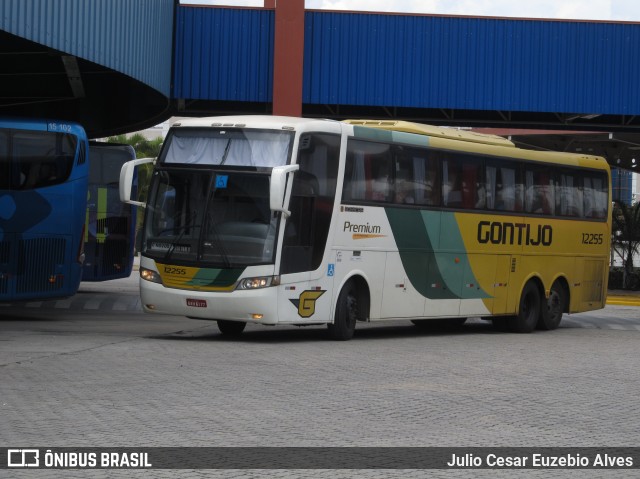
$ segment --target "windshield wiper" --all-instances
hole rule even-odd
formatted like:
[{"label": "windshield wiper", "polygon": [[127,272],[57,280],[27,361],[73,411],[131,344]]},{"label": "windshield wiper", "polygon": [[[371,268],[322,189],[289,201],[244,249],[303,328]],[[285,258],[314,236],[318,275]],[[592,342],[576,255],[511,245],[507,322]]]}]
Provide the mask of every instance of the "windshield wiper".
[{"label": "windshield wiper", "polygon": [[186,230],[186,227],[183,227],[181,232],[177,239],[174,242],[173,241],[165,254],[163,262],[167,263],[168,262],[172,255],[178,242],[182,239]]},{"label": "windshield wiper", "polygon": [[222,241],[219,236],[215,223],[211,213],[207,211],[207,226],[210,227],[214,240],[217,245],[219,250],[218,252],[226,268],[232,267],[225,249]]},{"label": "windshield wiper", "polygon": [[[199,228],[199,225],[186,225],[178,228],[181,232],[175,240],[171,242],[171,244],[165,254],[163,261],[166,263],[171,257],[176,247],[179,243],[185,234],[188,228]],[[170,229],[176,232],[176,229],[172,228]],[[168,231],[170,230],[165,230],[161,232],[161,235],[164,231]]]},{"label": "windshield wiper", "polygon": [[229,138],[225,147],[225,148],[221,161],[220,165],[224,165],[227,159],[229,152],[232,139],[230,138]]}]

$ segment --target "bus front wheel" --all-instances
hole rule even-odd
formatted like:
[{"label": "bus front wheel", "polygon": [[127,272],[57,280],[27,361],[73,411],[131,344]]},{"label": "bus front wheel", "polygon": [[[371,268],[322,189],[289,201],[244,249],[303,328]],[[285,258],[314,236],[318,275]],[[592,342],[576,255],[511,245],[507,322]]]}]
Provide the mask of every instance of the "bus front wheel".
[{"label": "bus front wheel", "polygon": [[550,292],[549,297],[541,306],[541,313],[537,325],[538,329],[545,330],[553,330],[558,328],[567,304],[567,294],[564,286],[561,282],[557,281],[553,283]]},{"label": "bus front wheel", "polygon": [[232,321],[226,320],[217,320],[218,328],[223,335],[230,336],[237,336],[241,334],[244,330],[246,326],[245,322]]},{"label": "bus front wheel", "polygon": [[521,333],[529,333],[533,331],[537,325],[540,314],[541,302],[541,297],[539,289],[533,281],[529,281],[525,286],[522,292],[518,311],[517,315],[510,320],[510,328],[512,332]]},{"label": "bus front wheel", "polygon": [[334,322],[327,325],[330,337],[336,340],[348,340],[352,338],[355,330],[355,326],[358,316],[358,310],[357,291],[353,282],[349,282],[344,286],[339,295],[336,306]]}]

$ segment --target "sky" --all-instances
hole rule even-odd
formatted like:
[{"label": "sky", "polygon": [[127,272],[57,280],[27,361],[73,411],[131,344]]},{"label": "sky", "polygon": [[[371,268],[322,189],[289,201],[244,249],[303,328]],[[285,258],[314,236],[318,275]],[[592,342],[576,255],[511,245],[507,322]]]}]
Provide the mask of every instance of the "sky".
[{"label": "sky", "polygon": [[[306,9],[346,10],[456,15],[567,19],[594,20],[633,21],[640,22],[640,0],[634,0],[441,0],[305,0]],[[179,0],[185,4],[246,6],[263,6],[263,0]]]}]

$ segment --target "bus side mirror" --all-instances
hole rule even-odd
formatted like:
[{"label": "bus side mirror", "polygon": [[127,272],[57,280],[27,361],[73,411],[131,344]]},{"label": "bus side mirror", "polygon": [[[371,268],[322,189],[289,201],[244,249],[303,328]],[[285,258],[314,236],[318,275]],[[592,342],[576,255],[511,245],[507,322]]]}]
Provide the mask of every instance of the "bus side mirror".
[{"label": "bus side mirror", "polygon": [[291,215],[290,211],[284,208],[284,202],[286,187],[287,175],[295,171],[299,170],[299,165],[293,165],[279,166],[272,169],[270,185],[270,209],[275,212],[280,211],[287,217]]},{"label": "bus side mirror", "polygon": [[137,166],[155,161],[155,158],[141,158],[124,163],[121,169],[119,181],[119,191],[120,201],[129,204],[137,206],[146,207],[145,203],[137,201],[131,199],[131,194],[135,170]]}]

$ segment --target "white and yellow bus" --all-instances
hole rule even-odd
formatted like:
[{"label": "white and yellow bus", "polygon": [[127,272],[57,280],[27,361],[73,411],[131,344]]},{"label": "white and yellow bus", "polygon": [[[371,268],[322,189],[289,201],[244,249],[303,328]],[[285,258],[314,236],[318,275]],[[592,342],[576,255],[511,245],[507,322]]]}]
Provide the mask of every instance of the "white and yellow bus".
[{"label": "white and yellow bus", "polygon": [[[326,324],[333,339],[351,339],[358,321],[410,320],[420,327],[436,320],[460,324],[469,316],[492,320],[498,328],[519,332],[557,328],[563,315],[605,307],[611,222],[610,173],[607,162],[601,157],[520,149],[501,137],[395,121],[335,121],[267,116],[237,116],[185,120],[171,128],[154,169],[143,230],[139,287],[144,311],[217,321],[221,333],[240,334],[248,323],[301,325]],[[125,165],[121,173],[121,198],[128,201],[135,160]]]}]

